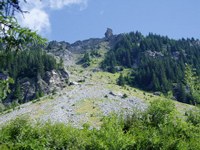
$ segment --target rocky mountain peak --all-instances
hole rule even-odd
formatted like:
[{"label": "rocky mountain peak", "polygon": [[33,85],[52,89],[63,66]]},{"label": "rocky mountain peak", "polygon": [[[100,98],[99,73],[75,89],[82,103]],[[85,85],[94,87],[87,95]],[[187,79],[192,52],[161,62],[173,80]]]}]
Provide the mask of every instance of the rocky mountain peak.
[{"label": "rocky mountain peak", "polygon": [[106,32],[105,33],[105,37],[106,39],[110,39],[113,35],[113,30],[111,28],[107,28]]}]

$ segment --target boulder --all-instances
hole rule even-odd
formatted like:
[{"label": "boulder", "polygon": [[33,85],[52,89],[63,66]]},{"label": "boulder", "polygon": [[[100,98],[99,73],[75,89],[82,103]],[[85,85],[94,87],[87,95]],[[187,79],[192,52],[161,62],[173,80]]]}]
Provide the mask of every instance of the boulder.
[{"label": "boulder", "polygon": [[73,81],[69,83],[70,87],[72,85],[78,85],[80,84],[74,81]]},{"label": "boulder", "polygon": [[118,92],[111,91],[110,93],[109,91],[109,94],[114,96],[123,97],[123,94]]}]

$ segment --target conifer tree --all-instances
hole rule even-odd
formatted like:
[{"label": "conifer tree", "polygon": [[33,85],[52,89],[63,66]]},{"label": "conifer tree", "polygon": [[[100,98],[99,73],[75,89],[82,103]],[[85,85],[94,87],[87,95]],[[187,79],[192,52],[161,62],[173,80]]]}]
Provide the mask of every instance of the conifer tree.
[{"label": "conifer tree", "polygon": [[123,74],[121,73],[118,79],[118,82],[117,82],[119,86],[124,86],[125,84],[125,80]]},{"label": "conifer tree", "polygon": [[22,96],[21,89],[19,81],[17,81],[15,90],[14,94],[14,98],[17,100],[18,100],[19,103],[22,103]]}]

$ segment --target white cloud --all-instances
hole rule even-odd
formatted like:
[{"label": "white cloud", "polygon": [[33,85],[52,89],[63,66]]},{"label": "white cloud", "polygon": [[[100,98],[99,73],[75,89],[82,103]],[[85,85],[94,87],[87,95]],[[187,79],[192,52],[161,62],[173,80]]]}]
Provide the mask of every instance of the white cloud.
[{"label": "white cloud", "polygon": [[47,14],[46,9],[59,10],[67,6],[73,5],[77,5],[80,6],[80,10],[86,9],[88,0],[27,0],[27,3],[21,3],[21,6],[24,11],[28,11],[30,13],[25,13],[23,16],[21,15],[18,16],[19,23],[23,26],[27,27],[33,30],[38,32],[38,33],[43,35],[50,32],[51,28],[51,26],[49,18],[49,14]]},{"label": "white cloud", "polygon": [[87,1],[89,0],[50,0],[50,7],[54,9],[61,9],[66,6],[75,5],[80,5],[80,8],[81,10],[87,7]]},{"label": "white cloud", "polygon": [[22,10],[27,11],[29,12],[22,15],[21,14],[17,16],[18,19],[20,24],[25,27],[27,27],[33,30],[38,32],[40,34],[45,35],[45,34],[50,32],[50,27],[51,27],[50,23],[49,16],[45,10],[46,4],[44,1],[36,0],[27,0],[27,3],[21,3]]},{"label": "white cloud", "polygon": [[23,18],[21,18],[21,22],[22,26],[25,26],[30,28],[31,29],[36,31],[41,34],[45,34],[49,32],[50,30],[50,24],[49,17],[47,13],[41,9],[36,8],[32,8],[34,9],[29,10],[29,13],[25,13]]}]

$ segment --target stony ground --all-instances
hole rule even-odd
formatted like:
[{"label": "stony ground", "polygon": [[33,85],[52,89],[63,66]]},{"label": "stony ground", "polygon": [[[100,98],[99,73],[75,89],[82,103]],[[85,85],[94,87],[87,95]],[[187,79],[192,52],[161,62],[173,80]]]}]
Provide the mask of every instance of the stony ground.
[{"label": "stony ground", "polygon": [[[106,116],[113,112],[120,114],[122,113],[126,115],[128,113],[135,111],[144,111],[147,107],[149,99],[157,99],[154,95],[149,93],[145,93],[136,89],[129,87],[121,87],[116,85],[116,80],[119,76],[103,72],[96,72],[94,67],[88,69],[84,69],[79,66],[75,65],[73,62],[69,65],[65,65],[70,75],[70,81],[75,85],[68,86],[61,91],[59,91],[54,95],[47,96],[39,100],[27,103],[15,108],[14,110],[5,112],[2,114],[0,114],[0,126],[9,121],[18,117],[24,116],[36,122],[39,121],[46,121],[68,123],[80,128],[84,123],[88,123],[92,127],[100,127],[103,116]],[[180,109],[180,105],[184,109],[189,106],[184,106],[177,103],[177,105]]]},{"label": "stony ground", "polygon": [[80,127],[82,124],[87,123],[94,127],[98,127],[101,123],[100,121],[102,117],[107,115],[113,112],[122,113],[122,112],[126,113],[139,110],[143,110],[146,108],[146,104],[140,99],[133,96],[123,97],[124,95],[123,91],[118,90],[113,92],[111,88],[118,85],[112,84],[111,85],[112,79],[106,79],[103,77],[94,76],[99,73],[97,73],[90,71],[79,70],[74,67],[71,68],[70,76],[71,81],[75,84],[67,87],[61,91],[58,91],[56,95],[49,96],[40,100],[32,102],[27,103],[15,108],[15,110],[0,115],[0,125],[8,121],[21,116],[25,116],[35,121],[47,121],[58,122],[69,123],[75,126]]}]

